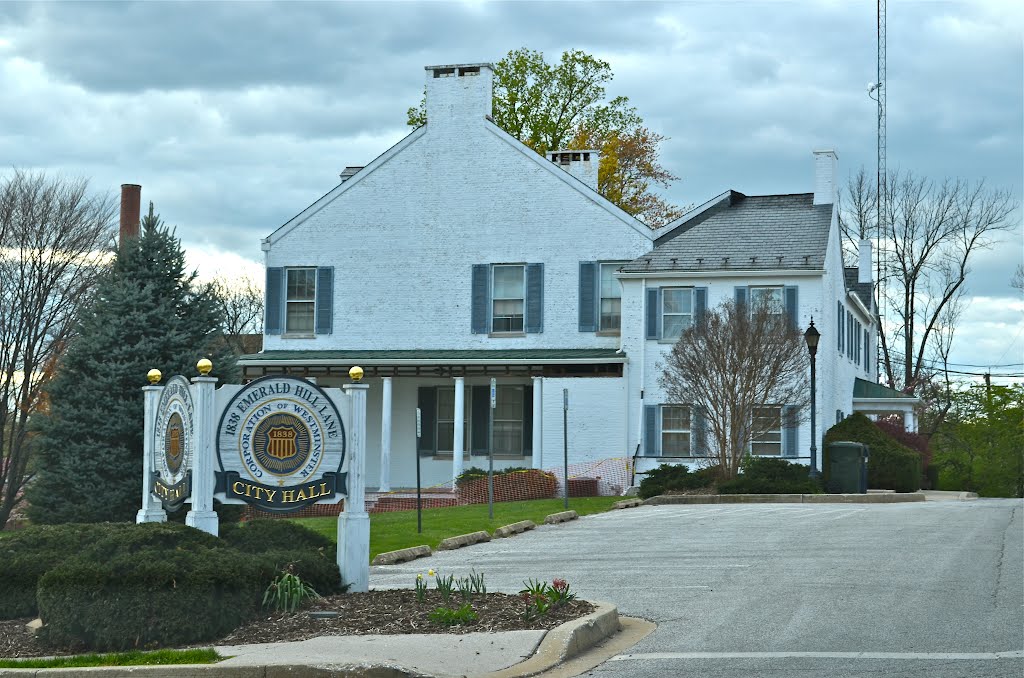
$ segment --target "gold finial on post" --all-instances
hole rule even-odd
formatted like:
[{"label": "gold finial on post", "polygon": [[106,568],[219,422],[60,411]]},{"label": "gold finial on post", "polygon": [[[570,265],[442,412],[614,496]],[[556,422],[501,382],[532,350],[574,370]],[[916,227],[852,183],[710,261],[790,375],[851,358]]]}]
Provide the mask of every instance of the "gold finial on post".
[{"label": "gold finial on post", "polygon": [[149,383],[154,386],[158,384],[162,378],[162,374],[160,370],[154,368],[154,369],[149,370],[146,376]]},{"label": "gold finial on post", "polygon": [[207,376],[211,372],[213,368],[213,364],[210,360],[206,358],[202,358],[197,362],[196,367],[199,372],[201,376]]},{"label": "gold finial on post", "polygon": [[349,371],[349,375],[351,379],[355,382],[360,382],[364,375],[364,371],[361,367],[357,366],[353,366]]}]

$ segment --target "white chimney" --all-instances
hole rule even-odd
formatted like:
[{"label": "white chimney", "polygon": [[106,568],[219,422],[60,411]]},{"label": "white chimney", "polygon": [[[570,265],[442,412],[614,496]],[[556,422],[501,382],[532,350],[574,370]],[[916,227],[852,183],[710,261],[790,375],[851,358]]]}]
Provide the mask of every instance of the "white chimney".
[{"label": "white chimney", "polygon": [[588,150],[561,150],[548,153],[548,158],[592,189],[596,191],[598,187],[598,175],[600,155],[598,150],[586,149]]},{"label": "white chimney", "polygon": [[835,204],[837,196],[837,155],[833,149],[813,151],[815,162],[814,196],[813,205]]},{"label": "white chimney", "polygon": [[427,123],[431,129],[446,128],[450,126],[460,127],[473,120],[481,121],[492,113],[492,83],[493,73],[491,64],[486,63],[426,66],[426,101]]},{"label": "white chimney", "polygon": [[873,279],[872,275],[873,271],[872,250],[872,244],[870,240],[862,239],[859,243],[858,283],[871,283]]}]

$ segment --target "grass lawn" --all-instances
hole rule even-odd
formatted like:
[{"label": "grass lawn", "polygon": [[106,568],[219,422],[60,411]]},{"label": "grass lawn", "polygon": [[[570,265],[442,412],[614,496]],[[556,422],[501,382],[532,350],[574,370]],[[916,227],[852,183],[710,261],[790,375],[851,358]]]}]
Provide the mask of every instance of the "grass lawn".
[{"label": "grass lawn", "polygon": [[108,666],[173,665],[180,664],[210,664],[224,659],[212,649],[191,649],[187,650],[161,650],[149,652],[133,651],[118,653],[81,655],[43,659],[0,659],[0,668],[33,669]]},{"label": "grass lawn", "polygon": [[[494,520],[488,519],[488,505],[482,504],[422,510],[423,533],[417,533],[417,511],[370,513],[370,560],[380,553],[426,544],[435,549],[441,540],[449,537],[484,530],[490,533],[496,528],[523,520],[530,520],[540,525],[547,515],[564,510],[564,499],[551,499],[494,503]],[[608,511],[622,496],[569,498],[569,507],[581,516]],[[337,519],[333,517],[299,518],[292,520],[335,540],[337,535]]]}]

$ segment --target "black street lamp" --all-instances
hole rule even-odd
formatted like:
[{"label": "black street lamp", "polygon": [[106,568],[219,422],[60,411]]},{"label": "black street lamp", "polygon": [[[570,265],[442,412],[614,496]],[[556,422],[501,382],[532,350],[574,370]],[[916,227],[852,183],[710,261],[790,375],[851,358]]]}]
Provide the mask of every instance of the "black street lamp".
[{"label": "black street lamp", "polygon": [[812,316],[809,326],[804,334],[810,358],[810,380],[811,398],[810,402],[811,412],[810,421],[811,425],[810,470],[810,477],[815,478],[821,477],[817,465],[816,424],[816,353],[820,335],[814,324]]}]

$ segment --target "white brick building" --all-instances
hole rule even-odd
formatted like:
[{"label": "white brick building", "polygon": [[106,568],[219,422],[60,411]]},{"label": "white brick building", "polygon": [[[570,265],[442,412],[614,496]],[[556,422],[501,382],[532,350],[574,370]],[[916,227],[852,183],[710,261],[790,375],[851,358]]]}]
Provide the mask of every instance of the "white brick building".
[{"label": "white brick building", "polygon": [[[446,482],[468,465],[487,465],[489,379],[498,383],[493,442],[496,466],[556,467],[562,460],[562,391],[570,395],[569,453],[572,460],[661,456],[660,428],[649,425],[651,406],[661,406],[656,373],[658,359],[670,345],[664,333],[647,338],[648,299],[657,304],[652,288],[685,288],[708,304],[745,286],[793,288],[801,327],[813,314],[823,335],[819,356],[819,432],[835,421],[835,412],[852,412],[854,377],[874,381],[874,329],[869,308],[870,287],[847,293],[834,210],[835,155],[819,153],[813,207],[809,196],[746,197],[732,191],[655,232],[596,193],[597,151],[575,151],[539,156],[490,121],[492,74],[489,63],[427,67],[427,123],[363,168],[347,168],[338,186],[264,239],[267,299],[264,352],[241,359],[247,379],[275,373],[302,374],[331,386],[344,380],[351,365],[363,367],[370,387],[367,473],[371,487],[409,487],[415,484],[415,454],[421,455],[424,486]],[[806,248],[808,258],[745,266],[737,258],[718,268],[710,260],[737,246],[713,228],[738,213],[755,212],[777,223],[793,217],[785,232]],[[859,325],[855,352],[842,354],[833,328],[846,311]],[[680,267],[679,247],[698,244],[715,255],[695,268]],[[778,452],[806,460],[810,433],[799,431]],[[422,412],[421,438],[416,439],[416,407]]]}]

